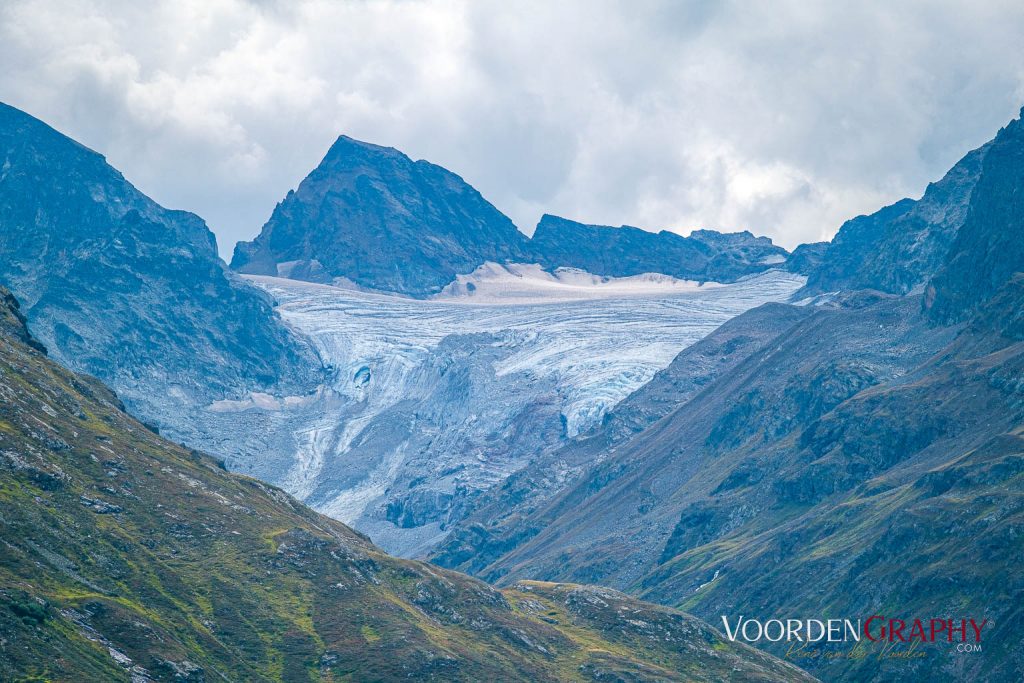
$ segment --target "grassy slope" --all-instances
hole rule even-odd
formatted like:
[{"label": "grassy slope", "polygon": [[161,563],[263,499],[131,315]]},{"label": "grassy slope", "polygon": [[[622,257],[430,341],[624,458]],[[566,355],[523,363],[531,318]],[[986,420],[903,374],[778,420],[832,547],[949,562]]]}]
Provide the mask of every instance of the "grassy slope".
[{"label": "grassy slope", "polygon": [[[1024,277],[1019,275],[963,328],[941,329],[922,324],[919,300],[864,294],[852,299],[859,307],[817,311],[717,380],[672,415],[623,445],[581,481],[524,522],[541,531],[483,570],[482,575],[507,583],[525,575],[552,580],[604,583],[714,621],[721,615],[773,616],[958,615],[990,620],[983,655],[967,656],[945,646],[928,647],[926,659],[879,664],[875,659],[810,662],[806,667],[826,680],[888,681],[899,675],[930,679],[1024,681],[1024,574],[1018,571],[1024,552]],[[781,656],[785,647],[766,645],[766,650]]]},{"label": "grassy slope", "polygon": [[[765,609],[814,609],[826,614],[877,613],[928,614],[937,610],[990,619],[984,656],[969,657],[938,647],[915,666],[921,676],[947,675],[956,680],[1020,681],[1024,675],[1024,614],[1021,610],[1024,576],[1018,569],[1024,554],[1024,315],[1024,277],[1016,276],[974,317],[953,343],[903,382],[870,388],[844,403],[805,433],[806,452],[818,458],[788,475],[813,479],[821,472],[840,477],[854,467],[865,474],[864,480],[810,506],[797,505],[790,521],[780,524],[767,515],[709,542],[685,549],[644,580],[641,595],[710,616],[736,602],[729,590],[743,585],[743,603]],[[850,663],[845,673],[860,680],[885,680],[887,670],[870,661]],[[722,568],[722,580],[694,593],[686,580]]]},{"label": "grassy slope", "polygon": [[347,527],[308,510],[277,489],[223,471],[212,459],[162,440],[121,411],[116,397],[97,381],[64,371],[31,346],[10,298],[0,293],[0,679],[77,681],[160,680],[217,681],[548,680],[811,680],[801,672],[757,651],[727,643],[705,623],[674,610],[645,604],[613,591],[562,584],[520,583],[500,592],[474,579],[425,564],[388,557]]}]

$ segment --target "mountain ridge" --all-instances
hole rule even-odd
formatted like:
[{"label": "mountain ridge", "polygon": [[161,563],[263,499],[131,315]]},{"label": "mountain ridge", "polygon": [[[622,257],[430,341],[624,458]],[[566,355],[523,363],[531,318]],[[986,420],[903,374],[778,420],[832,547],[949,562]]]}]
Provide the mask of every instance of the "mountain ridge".
[{"label": "mountain ridge", "polygon": [[[592,451],[584,443],[552,454],[493,493],[433,556],[443,566],[458,567],[501,584],[526,571],[542,578],[602,583],[704,615],[826,611],[835,614],[967,609],[989,618],[997,630],[983,660],[937,650],[902,673],[928,678],[952,675],[1013,682],[1024,675],[1016,600],[1024,587],[1010,568],[1021,551],[1018,527],[1024,506],[1021,458],[1024,415],[1019,379],[1024,357],[1020,319],[1024,298],[1020,236],[1024,226],[1024,128],[1016,119],[927,190],[922,200],[908,200],[846,223],[802,294],[805,305],[773,317],[782,329],[763,328],[757,317],[767,315],[766,306],[741,314],[677,357],[671,365],[610,413]],[[810,663],[810,670],[828,679],[844,675],[867,681],[890,680],[891,670],[849,660],[842,664]],[[577,465],[571,481],[552,485],[542,478],[546,464]],[[886,263],[907,256],[901,270],[885,270]]]},{"label": "mountain ridge", "polygon": [[619,277],[651,273],[661,273],[686,280],[730,282],[784,263],[790,254],[766,237],[756,237],[748,231],[725,233],[708,230],[694,230],[688,238],[665,229],[656,233],[629,226],[615,227],[585,224],[545,213],[538,224],[530,244],[535,260],[546,268],[575,267],[597,275]]},{"label": "mountain ridge", "polygon": [[[116,387],[128,405],[150,423],[159,424],[164,415],[219,398],[280,384],[299,391],[317,372],[317,364],[304,342],[292,335],[275,315],[269,298],[231,273],[217,255],[215,237],[199,217],[187,212],[165,209],[136,189],[100,155],[16,108],[0,103],[0,279],[20,298],[23,313],[58,362],[98,377]],[[195,440],[198,434],[183,424],[163,423],[177,438]]]},{"label": "mountain ridge", "polygon": [[230,266],[239,273],[285,277],[314,282],[330,282],[337,277],[370,289],[399,293],[421,298],[436,294],[460,275],[467,275],[485,263],[539,263],[546,268],[576,267],[601,276],[624,276],[655,272],[691,280],[728,282],[775,267],[785,267],[788,251],[746,231],[729,233],[695,229],[689,238],[664,230],[656,233],[638,228],[587,225],[545,213],[530,239],[458,175],[424,160],[414,161],[395,148],[365,143],[342,134],[296,190],[289,190],[255,240],[237,243]]},{"label": "mountain ridge", "polygon": [[470,272],[485,260],[504,262],[524,255],[526,239],[510,221],[456,174],[426,161],[414,161],[396,149],[362,142],[340,135],[319,164],[276,208],[256,240],[237,244],[230,266],[241,273],[290,276],[313,281],[327,281],[339,275],[370,288],[420,295],[437,293],[461,272]]}]

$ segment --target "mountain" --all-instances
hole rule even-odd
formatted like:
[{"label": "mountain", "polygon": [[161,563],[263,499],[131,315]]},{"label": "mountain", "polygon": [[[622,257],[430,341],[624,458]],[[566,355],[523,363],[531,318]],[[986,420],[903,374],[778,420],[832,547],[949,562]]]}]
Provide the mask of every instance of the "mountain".
[{"label": "mountain", "polygon": [[938,270],[967,216],[969,203],[991,143],[968,153],[939,181],[929,185],[920,200],[903,199],[870,215],[853,218],[842,225],[834,238],[826,247],[817,267],[808,271],[808,281],[803,294],[810,295],[842,290],[872,289],[889,293],[904,294],[923,284]]},{"label": "mountain", "polygon": [[315,374],[317,360],[275,317],[269,299],[231,274],[217,256],[214,236],[195,214],[164,209],[136,189],[101,156],[15,108],[0,103],[0,278],[21,300],[26,318],[56,360],[78,371],[91,373],[116,388],[130,408],[150,423],[162,425],[174,438],[199,442],[192,407],[218,399],[277,385],[298,387]]},{"label": "mountain", "polygon": [[[821,270],[814,281],[828,292],[799,307],[775,304],[746,312],[679,355],[667,369],[610,412],[593,448],[577,443],[545,457],[484,498],[434,555],[435,561],[505,584],[521,576],[602,583],[709,618],[822,614],[831,617],[956,614],[990,620],[984,656],[972,658],[933,644],[921,658],[880,665],[876,658],[809,661],[807,667],[827,680],[889,681],[894,676],[1014,681],[1024,677],[1021,600],[1024,582],[1013,569],[1023,552],[1024,410],[1019,378],[1024,370],[1024,264],[1019,258],[1024,140],[1018,119],[927,191],[924,198],[845,225],[846,237],[873,234],[871,253],[859,239],[839,239],[828,248],[822,268],[844,263],[843,277],[828,284]],[[869,262],[907,259],[886,274]],[[558,466],[572,474],[559,482],[546,474]],[[909,236],[917,247],[909,252],[895,244]]]},{"label": "mountain", "polygon": [[765,237],[755,237],[749,232],[726,234],[705,230],[695,230],[689,238],[667,231],[654,233],[630,226],[616,227],[589,225],[545,214],[538,224],[530,244],[535,260],[547,268],[572,267],[599,275],[620,277],[648,273],[661,273],[682,279],[706,281],[731,282],[743,276],[777,267],[786,261],[788,253]]},{"label": "mountain", "polygon": [[[132,411],[169,438],[220,457],[229,468],[281,486],[309,504],[370,534],[386,550],[413,557],[440,540],[476,497],[545,452],[593,428],[606,411],[668,363],[673,355],[735,314],[766,301],[784,300],[803,280],[777,270],[720,288],[649,275],[618,279],[565,270],[488,263],[467,274],[438,276],[447,287],[428,300],[272,278],[235,275],[216,258],[213,236],[197,216],[164,209],[140,193],[98,155],[15,109],[3,109],[4,170],[0,174],[0,276],[23,298],[26,315],[56,360],[109,382]],[[469,187],[441,169],[389,150],[342,139],[294,197],[275,214],[284,221],[287,207],[322,190],[334,202],[346,176],[356,189],[378,188],[387,195],[439,230],[461,225],[476,239],[497,240],[479,226],[488,222],[517,232]],[[441,205],[484,222],[461,224],[440,210]],[[372,205],[358,202],[347,210],[373,218]],[[391,263],[414,263],[415,259],[379,253]],[[411,224],[389,222],[400,233]]]},{"label": "mountain", "polygon": [[231,265],[237,272],[288,277],[324,283],[340,276],[367,288],[422,296],[437,293],[460,273],[469,273],[487,261],[500,263],[524,260],[527,238],[501,213],[458,176],[435,164],[413,160],[395,149],[363,143],[341,135],[321,162],[276,208],[256,240],[237,244]]},{"label": "mountain", "polygon": [[977,181],[966,218],[949,250],[942,268],[931,281],[927,294],[927,305],[934,320],[950,322],[967,318],[980,306],[999,291],[1006,281],[1024,269],[1024,150],[1024,107],[1020,117],[1007,125],[985,149],[983,173]]},{"label": "mountain", "polygon": [[705,623],[675,610],[649,605],[609,589],[525,581],[500,591],[474,579],[425,564],[391,558],[346,526],[310,511],[278,489],[224,471],[214,459],[164,440],[125,413],[117,397],[97,380],[69,372],[49,360],[30,336],[15,298],[0,288],[0,544],[0,677],[5,680],[148,681],[532,680],[537,681],[811,681],[808,675],[763,653],[729,641]]},{"label": "mountain", "polygon": [[[755,439],[757,448],[788,455],[793,447],[783,437],[865,387],[902,375],[949,339],[948,332],[924,334],[918,303],[889,298],[885,309],[867,315],[859,297],[846,306],[799,307],[776,304],[744,313],[679,355],[667,369],[616,408],[606,421],[607,429],[593,437],[595,447],[584,448],[596,461],[575,481],[547,501],[530,500],[533,511],[524,519],[496,524],[477,518],[478,527],[453,532],[469,549],[453,541],[438,560],[496,581],[525,563],[540,577],[555,569],[625,588],[655,566],[684,508],[692,502],[687,487],[698,486],[699,498],[718,486],[718,468],[738,467],[743,458],[718,443],[725,441],[744,455],[746,439]],[[779,468],[778,463],[761,453],[762,461],[742,464],[755,479]],[[481,568],[480,559],[493,556],[492,545],[503,551],[497,562]],[[631,552],[607,553],[625,543]],[[558,461],[572,454],[555,453],[549,458]],[[571,561],[565,557],[565,547],[573,548]],[[507,548],[510,537],[521,547]]]},{"label": "mountain", "polygon": [[830,245],[828,242],[817,242],[798,245],[789,256],[786,263],[786,270],[806,276],[820,268]]},{"label": "mountain", "polygon": [[459,176],[426,161],[414,161],[395,149],[364,143],[341,135],[318,167],[284,198],[254,241],[238,243],[230,266],[239,273],[275,276],[322,283],[343,279],[369,289],[423,297],[436,294],[460,275],[468,275],[484,264],[539,263],[547,269],[576,268],[596,275],[617,277],[657,273],[688,280],[732,282],[744,276],[786,266],[788,251],[748,232],[726,234],[700,229],[685,237],[666,231],[655,233],[627,226],[616,228],[584,224],[545,214],[530,241],[502,214]]},{"label": "mountain", "polygon": [[593,430],[561,448],[545,451],[501,484],[484,492],[469,503],[462,519],[453,524],[448,536],[432,551],[432,562],[469,572],[487,574],[489,567],[505,553],[540,532],[548,522],[540,517],[538,511],[557,494],[572,486],[593,468],[616,453],[620,444],[644,430],[697,395],[718,377],[769,345],[781,334],[813,312],[813,308],[776,304],[765,304],[730,319],[710,334],[679,353],[671,363],[615,406]]}]

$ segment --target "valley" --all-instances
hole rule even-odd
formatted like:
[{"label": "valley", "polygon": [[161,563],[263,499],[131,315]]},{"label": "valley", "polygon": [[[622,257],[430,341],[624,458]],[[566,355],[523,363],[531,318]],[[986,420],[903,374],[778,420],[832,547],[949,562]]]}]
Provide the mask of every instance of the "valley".
[{"label": "valley", "polygon": [[[256,239],[237,244],[231,268],[218,258],[213,233],[195,214],[165,209],[136,189],[100,155],[15,108],[0,104],[0,283],[0,345],[1,601],[0,673],[46,679],[173,680],[369,680],[811,680],[780,661],[782,646],[738,647],[704,622],[778,615],[963,614],[987,623],[984,658],[939,649],[905,664],[900,674],[929,679],[1017,681],[1023,676],[1019,566],[1024,532],[1024,124],[1016,118],[922,193],[844,222],[832,241],[782,249],[763,236],[695,229],[688,235],[582,223],[545,214],[529,238],[459,175],[395,150],[340,136],[314,170],[278,204]],[[842,660],[800,663],[824,680],[890,681],[892,668]]]}]

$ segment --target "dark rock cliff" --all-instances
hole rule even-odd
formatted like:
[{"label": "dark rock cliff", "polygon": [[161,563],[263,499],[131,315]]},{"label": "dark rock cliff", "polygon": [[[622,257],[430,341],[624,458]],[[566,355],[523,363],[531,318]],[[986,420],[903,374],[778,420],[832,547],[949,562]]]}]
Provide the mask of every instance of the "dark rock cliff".
[{"label": "dark rock cliff", "polygon": [[336,141],[318,167],[280,203],[256,240],[237,244],[231,266],[239,272],[276,275],[314,281],[329,281],[335,277],[344,277],[366,287],[421,296],[438,292],[460,273],[469,273],[485,261],[502,262],[524,260],[526,239],[509,220],[457,175],[426,161],[414,161],[397,150],[365,143],[343,136]]},{"label": "dark rock cliff", "polygon": [[583,224],[556,216],[544,215],[538,224],[530,245],[535,261],[548,268],[575,267],[598,275],[619,277],[648,273],[661,273],[682,279],[727,282],[783,264],[789,253],[764,237],[756,237],[749,232],[723,233],[707,230],[695,230],[688,238],[665,230],[655,233],[628,226],[614,227]]}]

